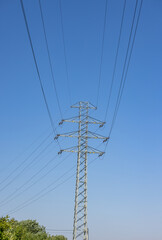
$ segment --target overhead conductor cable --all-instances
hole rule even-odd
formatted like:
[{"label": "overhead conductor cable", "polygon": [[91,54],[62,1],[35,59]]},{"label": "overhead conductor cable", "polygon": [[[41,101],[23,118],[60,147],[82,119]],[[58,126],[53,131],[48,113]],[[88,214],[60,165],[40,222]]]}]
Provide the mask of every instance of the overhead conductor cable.
[{"label": "overhead conductor cable", "polygon": [[53,82],[53,84],[55,92],[58,105],[61,117],[62,120],[63,118],[61,108],[59,99],[57,91],[56,83],[53,70],[52,64],[51,57],[50,53],[49,48],[47,37],[45,25],[44,20],[43,12],[41,2],[41,0],[39,0],[39,5],[40,9],[41,17],[43,28],[44,35],[45,39],[47,52],[48,56],[49,62],[51,73],[52,78]]},{"label": "overhead conductor cable", "polygon": [[[143,1],[144,0],[141,0],[140,6],[139,9],[134,33],[131,47],[130,47],[132,36],[134,25],[136,14],[138,2],[138,0],[136,2],[134,13],[131,29],[127,50],[124,65],[121,80],[120,86],[117,98],[115,109],[114,113],[111,127],[109,135],[110,136],[116,119],[120,104],[123,93],[124,88],[126,80],[129,67],[131,58],[134,45],[136,34],[140,17]],[[130,49],[130,53],[129,53],[129,49]],[[129,56],[128,57],[128,52],[129,54]]]},{"label": "overhead conductor cable", "polygon": [[[42,81],[40,75],[38,65],[37,63],[35,54],[32,42],[30,33],[27,20],[24,7],[23,2],[23,0],[20,0],[22,10],[27,31],[30,44],[33,56],[36,69],[38,77],[40,84],[41,89],[43,96],[44,100],[47,110],[50,121],[54,134],[56,135],[56,131],[54,125],[54,124],[50,111],[46,97],[44,90]],[[57,141],[60,148],[61,148],[59,142]]]},{"label": "overhead conductor cable", "polygon": [[[111,125],[111,127],[109,133],[109,138],[110,136],[116,119],[120,104],[124,88],[126,80],[129,67],[133,50],[134,45],[137,31],[142,8],[143,0],[141,0],[138,14],[136,24],[133,38],[130,52],[129,57],[128,56],[129,48],[131,40],[133,28],[134,26],[134,22],[137,8],[138,0],[136,2],[134,13],[134,15],[133,17],[131,30],[128,44],[127,51],[125,59],[121,81],[121,82],[120,86],[116,103],[115,112],[114,110],[113,119]],[[108,140],[105,146],[105,152],[106,150],[109,140]],[[128,63],[127,60],[127,56],[128,57]],[[126,65],[127,62],[127,67]],[[125,70],[126,67],[126,72]],[[123,81],[124,78],[124,83]],[[104,154],[104,156],[103,159],[105,156]]]},{"label": "overhead conductor cable", "polygon": [[102,67],[103,57],[104,44],[105,38],[105,30],[106,26],[107,10],[108,0],[106,0],[105,3],[105,7],[104,22],[103,30],[102,41],[101,52],[101,56],[99,70],[99,77],[98,81],[97,96],[97,100],[96,105],[98,108],[99,94],[100,90],[101,78]]},{"label": "overhead conductor cable", "polygon": [[65,37],[64,30],[63,21],[62,6],[61,0],[59,0],[60,15],[61,19],[61,28],[62,34],[63,44],[64,56],[65,62],[66,74],[67,84],[69,96],[70,105],[72,105],[71,96],[70,83],[69,76],[68,67],[67,60],[67,56],[65,42]]},{"label": "overhead conductor cable", "polygon": [[124,2],[122,16],[120,28],[118,40],[116,53],[115,58],[115,60],[113,70],[111,82],[110,88],[108,96],[108,100],[106,109],[105,118],[105,122],[107,117],[109,107],[112,94],[112,91],[114,82],[116,69],[118,56],[120,44],[122,31],[124,18],[126,5],[126,0],[124,0]]}]

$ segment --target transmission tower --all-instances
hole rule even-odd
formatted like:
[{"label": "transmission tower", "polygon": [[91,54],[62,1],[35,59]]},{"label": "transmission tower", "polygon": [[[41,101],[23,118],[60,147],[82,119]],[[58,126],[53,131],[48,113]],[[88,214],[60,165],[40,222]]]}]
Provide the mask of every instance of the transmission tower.
[{"label": "transmission tower", "polygon": [[59,155],[63,152],[72,152],[77,153],[77,162],[76,179],[75,200],[74,215],[73,236],[73,240],[88,240],[88,236],[87,215],[87,160],[88,154],[98,154],[98,156],[102,156],[104,153],[88,145],[88,139],[101,139],[104,143],[109,139],[94,132],[88,131],[89,124],[98,124],[101,128],[105,123],[89,116],[89,109],[95,110],[97,108],[88,102],[81,102],[80,102],[70,107],[79,109],[79,116],[64,120],[60,121],[60,125],[66,122],[78,123],[78,130],[64,134],[57,134],[56,139],[60,136],[65,137],[71,137],[78,138],[78,146],[73,147],[61,150],[60,149]]}]

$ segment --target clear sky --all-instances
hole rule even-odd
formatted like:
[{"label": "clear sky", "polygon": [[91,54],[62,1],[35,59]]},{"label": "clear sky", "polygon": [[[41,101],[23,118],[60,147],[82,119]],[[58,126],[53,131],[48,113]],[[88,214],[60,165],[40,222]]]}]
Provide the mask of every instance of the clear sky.
[{"label": "clear sky", "polygon": [[[98,159],[88,168],[88,223],[91,240],[116,240],[162,240],[162,149],[161,145],[162,139],[162,39],[162,0],[144,0],[143,6],[132,57],[124,92],[118,115],[104,159]],[[39,179],[62,160],[67,154],[57,157],[58,147],[52,135],[42,144],[41,148],[8,178],[6,178],[15,168],[19,166],[51,131],[49,119],[42,95],[35,67],[19,1],[15,0],[0,0],[0,108],[1,112],[0,123],[0,197],[0,215],[6,214],[19,206],[53,182],[76,163],[76,156],[72,154],[61,164],[44,178]],[[82,100],[87,100],[96,105],[103,27],[105,0],[62,0],[62,10],[70,88],[72,103]],[[70,180],[34,203],[10,215],[18,219],[36,219],[49,229],[64,230],[72,230],[73,221],[75,175]],[[70,104],[67,83],[59,6],[56,0],[42,0],[42,5],[48,40],[58,93],[64,118],[77,115],[76,110],[70,110]],[[117,44],[123,4],[123,0],[108,0],[108,9],[106,23],[105,39],[98,110],[90,114],[103,121],[107,103],[106,99],[109,91]],[[60,117],[52,82],[38,4],[37,0],[24,0],[24,4],[37,60],[50,109],[56,126],[60,120]],[[98,133],[108,135],[125,55],[130,29],[131,21],[136,0],[129,0],[127,3],[116,74],[110,109],[107,119],[106,127]],[[7,203],[5,199],[17,189],[17,194],[37,179],[41,180],[15,199]],[[74,127],[66,122],[57,132],[67,132]],[[56,157],[42,172],[32,179],[33,175],[47,163],[52,157]],[[75,143],[60,139],[61,147],[66,147]],[[59,183],[76,172],[73,168]],[[32,165],[24,170],[20,176],[16,176],[32,161]],[[72,233],[65,233],[68,239],[72,239]],[[51,142],[52,142],[42,155],[41,151]],[[30,178],[31,182],[19,189]],[[90,160],[96,157],[91,156]],[[98,146],[98,142],[93,145]]]}]

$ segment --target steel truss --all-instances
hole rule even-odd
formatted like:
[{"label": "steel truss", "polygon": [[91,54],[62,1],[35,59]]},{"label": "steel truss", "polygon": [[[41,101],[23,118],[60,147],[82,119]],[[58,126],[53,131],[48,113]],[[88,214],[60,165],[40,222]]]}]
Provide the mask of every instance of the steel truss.
[{"label": "steel truss", "polygon": [[74,215],[73,236],[73,240],[88,240],[87,214],[87,154],[97,154],[101,157],[104,153],[92,147],[88,146],[88,139],[100,139],[106,142],[108,138],[92,132],[88,130],[89,124],[99,124],[99,127],[102,127],[105,123],[89,116],[89,108],[94,110],[97,108],[88,102],[80,102],[70,107],[79,109],[79,116],[64,120],[61,121],[60,124],[63,124],[63,122],[67,122],[78,123],[78,131],[75,131],[64,134],[60,134],[56,135],[55,139],[61,136],[64,137],[71,137],[78,138],[78,146],[66,149],[60,150],[59,155],[63,152],[77,152],[77,162],[76,179],[75,200]]}]

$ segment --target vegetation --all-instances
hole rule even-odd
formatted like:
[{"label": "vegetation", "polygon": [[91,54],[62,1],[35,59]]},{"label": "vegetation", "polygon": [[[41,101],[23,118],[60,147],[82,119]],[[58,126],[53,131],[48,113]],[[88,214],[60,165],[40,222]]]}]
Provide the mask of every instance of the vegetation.
[{"label": "vegetation", "polygon": [[5,217],[1,217],[0,220],[0,240],[66,240],[68,239],[63,236],[52,236],[47,233],[44,226],[40,226],[35,220],[30,220],[18,221],[12,218],[11,220],[8,216]]}]

